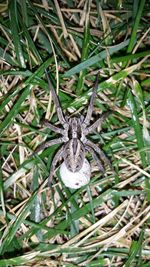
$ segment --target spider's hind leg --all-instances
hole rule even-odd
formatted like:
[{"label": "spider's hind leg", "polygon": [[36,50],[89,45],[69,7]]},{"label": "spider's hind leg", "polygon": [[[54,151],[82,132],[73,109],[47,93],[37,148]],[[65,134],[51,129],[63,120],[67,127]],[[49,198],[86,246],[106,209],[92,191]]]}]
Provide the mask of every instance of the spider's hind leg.
[{"label": "spider's hind leg", "polygon": [[101,162],[97,156],[94,150],[94,149],[89,146],[87,146],[85,147],[87,151],[91,153],[93,158],[96,162],[99,169],[103,174],[105,174],[105,170]]},{"label": "spider's hind leg", "polygon": [[60,158],[62,155],[64,148],[64,146],[62,146],[57,152],[54,157],[52,161],[51,167],[50,170],[50,174],[48,180],[48,186],[51,186],[52,179],[55,171],[55,166],[56,168],[57,163],[60,159]]},{"label": "spider's hind leg", "polygon": [[86,145],[90,146],[89,147],[93,148],[96,153],[99,154],[100,157],[103,161],[104,162],[108,165],[113,172],[114,172],[114,169],[110,161],[103,151],[95,144],[89,140],[86,140]]}]

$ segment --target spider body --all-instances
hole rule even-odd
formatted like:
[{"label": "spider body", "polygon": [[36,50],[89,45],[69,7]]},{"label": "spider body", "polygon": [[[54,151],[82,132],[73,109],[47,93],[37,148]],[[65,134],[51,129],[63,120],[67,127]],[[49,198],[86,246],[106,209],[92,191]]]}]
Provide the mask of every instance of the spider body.
[{"label": "spider body", "polygon": [[75,117],[69,118],[63,114],[58,98],[49,78],[47,71],[45,71],[47,77],[50,90],[51,91],[53,100],[56,106],[56,109],[59,121],[62,126],[62,128],[57,127],[53,125],[46,120],[43,121],[43,124],[52,130],[61,135],[61,137],[45,142],[38,146],[34,152],[34,155],[45,148],[54,145],[63,143],[60,149],[58,150],[53,159],[49,178],[49,182],[51,182],[55,169],[58,160],[62,157],[66,166],[68,170],[72,172],[72,173],[79,172],[83,165],[85,158],[86,152],[90,152],[97,164],[101,172],[105,172],[102,162],[105,162],[112,169],[113,169],[111,164],[109,160],[101,149],[95,144],[87,138],[87,135],[94,131],[108,116],[110,113],[109,111],[102,114],[102,115],[97,121],[90,125],[90,121],[92,116],[94,102],[98,85],[98,81],[99,75],[97,75],[96,81],[93,90],[85,118],[82,114],[80,118]]},{"label": "spider body", "polygon": [[67,138],[66,137],[66,142],[64,146],[64,149],[63,158],[68,169],[72,172],[78,172],[81,168],[83,166],[83,162],[85,157],[85,150],[84,146],[82,142],[82,138],[84,135],[83,131],[82,126],[83,121],[79,118],[74,117],[67,120],[66,121],[65,133]]},{"label": "spider body", "polygon": [[72,172],[78,172],[81,168],[83,166],[83,162],[85,157],[85,150],[84,146],[80,140],[76,138],[73,138],[67,142],[64,147],[64,153],[63,158],[68,169]]}]

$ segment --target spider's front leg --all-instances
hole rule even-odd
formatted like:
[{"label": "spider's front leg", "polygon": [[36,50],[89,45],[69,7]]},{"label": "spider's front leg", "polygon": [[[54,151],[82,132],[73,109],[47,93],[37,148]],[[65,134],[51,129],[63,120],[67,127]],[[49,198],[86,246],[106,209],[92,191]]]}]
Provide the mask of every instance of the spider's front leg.
[{"label": "spider's front leg", "polygon": [[48,82],[49,87],[52,94],[52,96],[55,106],[56,104],[56,109],[59,121],[62,125],[66,124],[66,122],[62,109],[60,105],[59,100],[56,93],[54,88],[49,78],[48,72],[46,69],[45,71]]},{"label": "spider's front leg", "polygon": [[93,124],[86,128],[85,129],[85,135],[89,134],[95,130],[98,126],[102,126],[101,125],[105,120],[112,112],[110,111],[106,111],[108,112],[103,113],[100,118],[93,123]]},{"label": "spider's front leg", "polygon": [[89,125],[91,118],[93,110],[94,101],[96,96],[96,92],[98,87],[99,76],[99,72],[98,72],[95,83],[93,89],[93,91],[91,96],[90,101],[87,112],[86,116],[84,120],[84,125]]}]

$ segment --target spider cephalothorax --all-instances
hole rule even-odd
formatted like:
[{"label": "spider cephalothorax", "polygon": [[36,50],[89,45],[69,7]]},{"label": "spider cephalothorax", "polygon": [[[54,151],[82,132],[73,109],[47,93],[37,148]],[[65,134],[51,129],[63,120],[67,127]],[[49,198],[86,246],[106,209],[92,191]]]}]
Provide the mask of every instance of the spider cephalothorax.
[{"label": "spider cephalothorax", "polygon": [[58,98],[49,78],[47,71],[45,71],[47,77],[50,90],[52,93],[52,97],[55,104],[58,117],[59,121],[62,126],[62,128],[57,127],[45,120],[43,123],[46,126],[50,129],[59,134],[63,136],[49,141],[47,141],[38,146],[34,153],[35,154],[41,150],[52,145],[59,144],[63,143],[61,147],[54,156],[51,167],[49,179],[49,182],[51,182],[55,169],[58,160],[62,157],[65,163],[68,170],[72,172],[79,172],[83,165],[84,159],[85,161],[85,156],[86,152],[90,152],[99,167],[100,171],[104,172],[104,168],[101,162],[105,162],[112,170],[112,166],[109,160],[101,149],[95,144],[86,137],[89,134],[95,130],[107,117],[110,113],[109,111],[102,114],[102,115],[97,121],[90,125],[90,121],[92,116],[93,106],[96,94],[96,91],[98,86],[98,82],[99,74],[97,76],[87,111],[86,116],[82,116],[79,118],[75,117],[69,118],[63,114]]}]

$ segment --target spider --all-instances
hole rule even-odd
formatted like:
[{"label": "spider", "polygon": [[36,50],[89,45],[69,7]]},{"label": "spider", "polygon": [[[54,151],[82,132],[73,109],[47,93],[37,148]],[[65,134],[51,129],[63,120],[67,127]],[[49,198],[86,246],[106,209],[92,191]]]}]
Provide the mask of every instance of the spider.
[{"label": "spider", "polygon": [[86,115],[87,116],[80,116],[79,118],[75,117],[69,118],[68,116],[64,116],[62,109],[60,105],[59,100],[51,82],[49,78],[48,72],[46,69],[45,72],[48,82],[49,87],[52,94],[52,98],[55,105],[58,118],[59,122],[62,126],[62,128],[56,127],[58,126],[53,125],[46,120],[43,121],[42,124],[51,130],[62,136],[55,139],[44,142],[37,147],[33,153],[33,155],[37,154],[40,151],[48,147],[58,144],[62,144],[61,148],[57,151],[53,159],[51,164],[51,168],[49,178],[49,184],[51,184],[55,169],[57,163],[60,159],[62,157],[65,163],[68,170],[72,172],[78,172],[82,168],[85,158],[86,152],[90,152],[93,158],[96,162],[99,169],[102,173],[106,173],[103,166],[102,161],[108,165],[112,171],[113,169],[110,161],[101,149],[96,144],[89,140],[86,136],[91,133],[100,125],[101,125],[110,114],[110,111],[104,112],[100,118],[90,125],[90,121],[92,116],[94,101],[96,96],[96,92],[98,87],[99,73],[97,75],[95,83],[93,89]]}]

